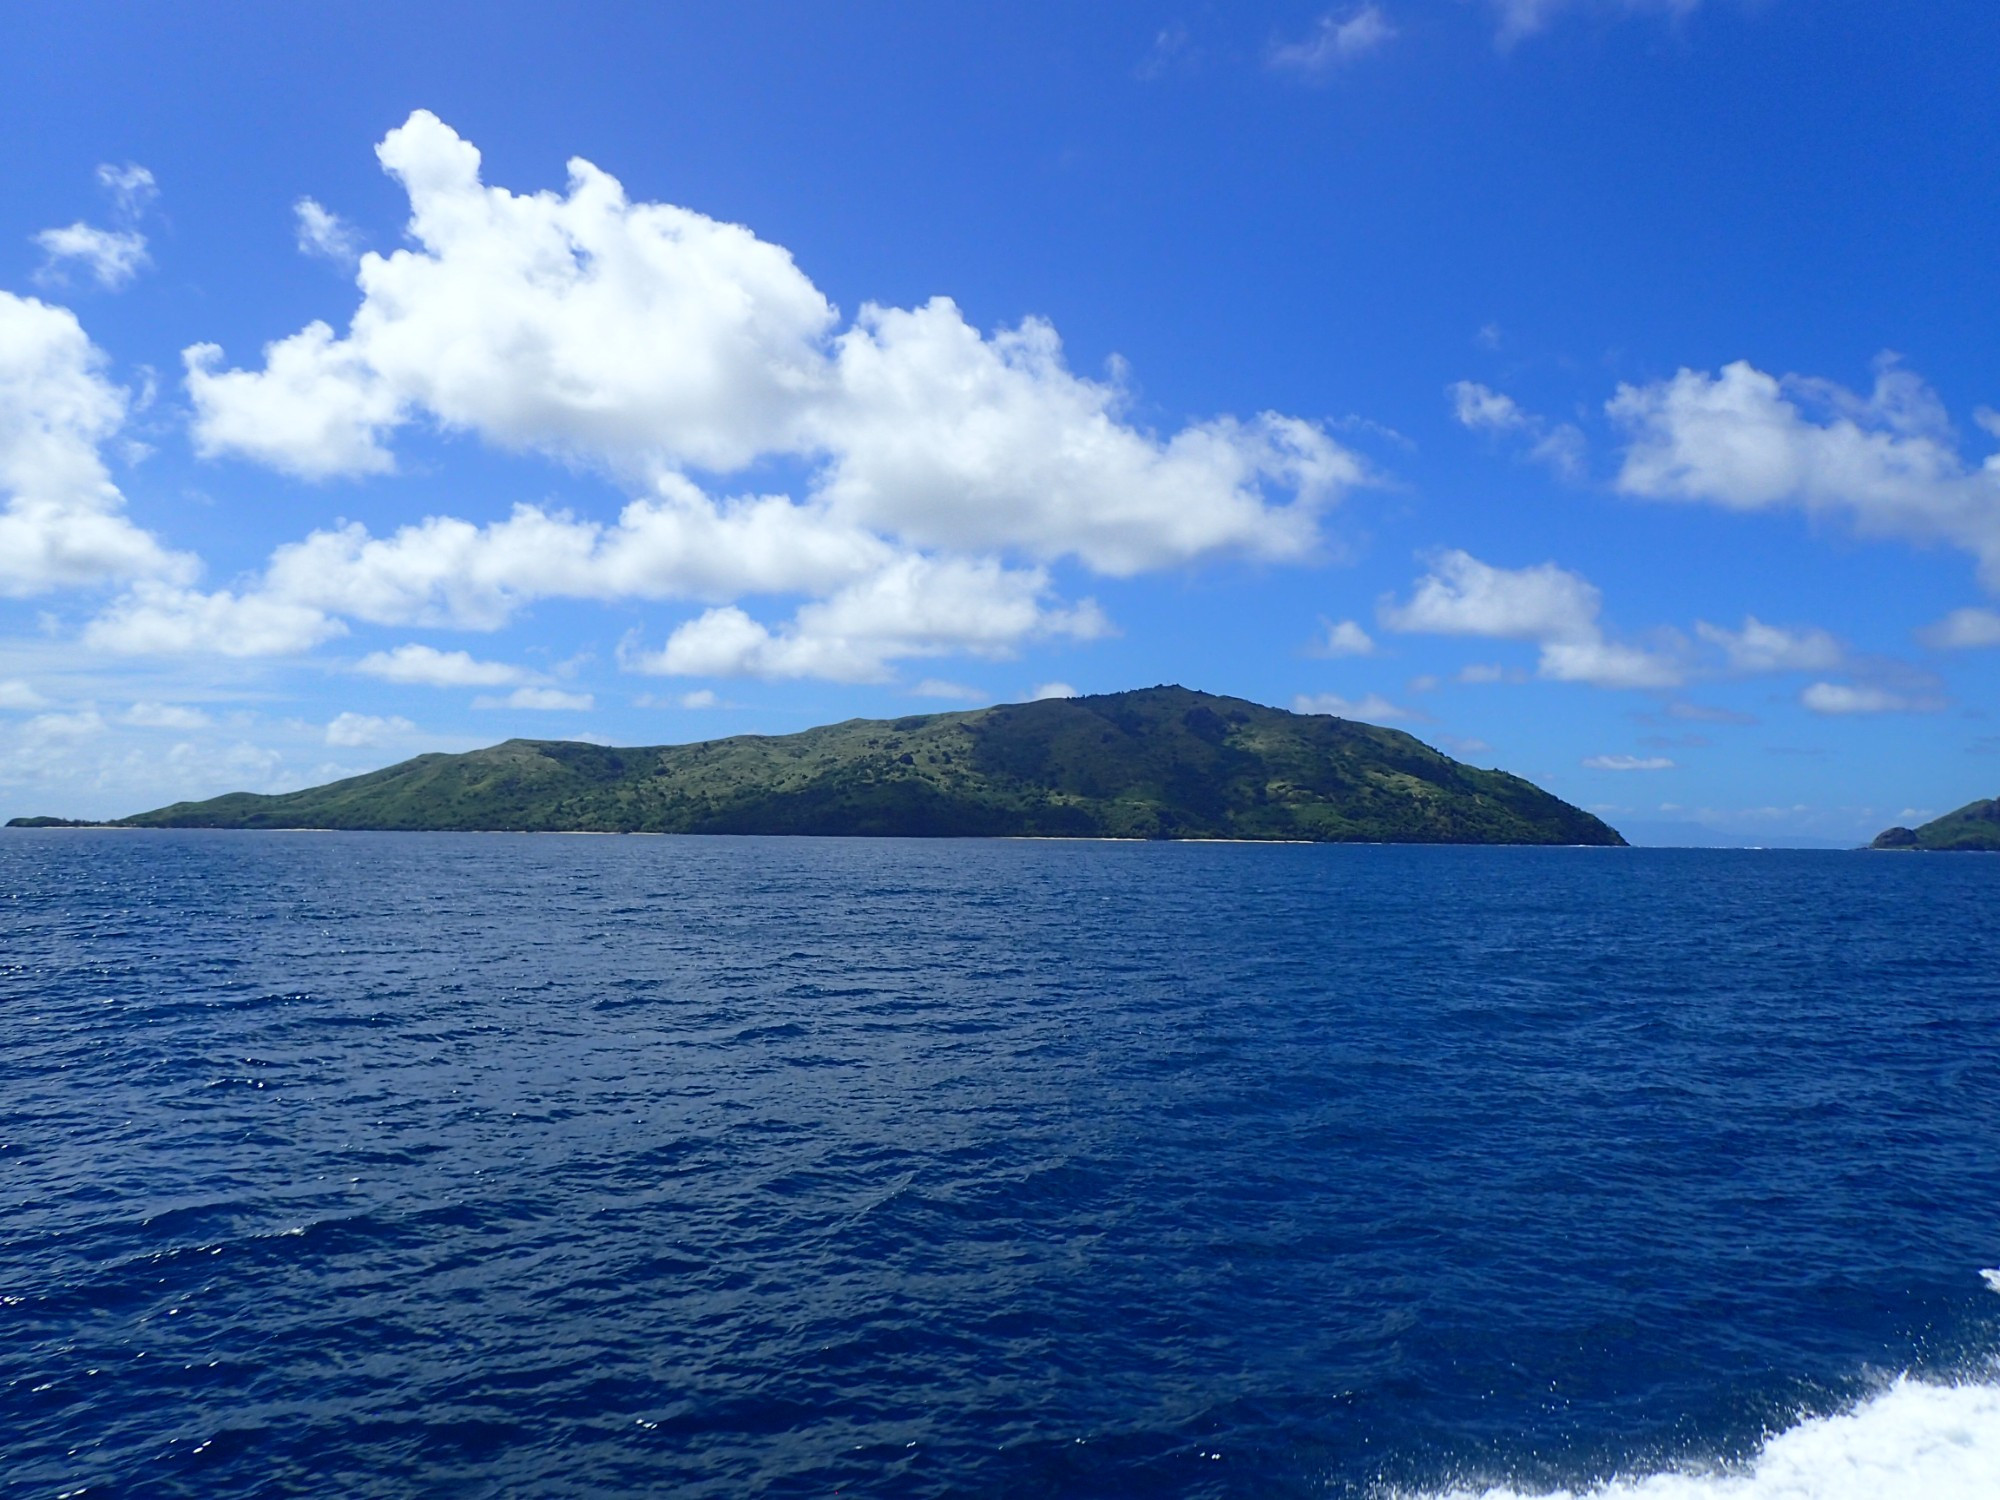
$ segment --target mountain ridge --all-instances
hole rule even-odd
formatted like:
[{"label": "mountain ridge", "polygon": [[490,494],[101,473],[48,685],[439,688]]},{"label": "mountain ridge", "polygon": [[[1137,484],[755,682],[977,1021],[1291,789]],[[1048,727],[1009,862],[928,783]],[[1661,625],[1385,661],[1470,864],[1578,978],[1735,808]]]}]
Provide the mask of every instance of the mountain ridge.
[{"label": "mountain ridge", "polygon": [[1010,836],[1623,845],[1609,825],[1517,776],[1463,765],[1402,731],[1169,686],[884,720],[849,720],[783,736],[744,735],[677,746],[608,747],[582,742],[515,739],[460,755],[433,753],[320,787],[272,796],[239,792],[136,814],[107,826],[494,831],[738,833],[911,836]]}]

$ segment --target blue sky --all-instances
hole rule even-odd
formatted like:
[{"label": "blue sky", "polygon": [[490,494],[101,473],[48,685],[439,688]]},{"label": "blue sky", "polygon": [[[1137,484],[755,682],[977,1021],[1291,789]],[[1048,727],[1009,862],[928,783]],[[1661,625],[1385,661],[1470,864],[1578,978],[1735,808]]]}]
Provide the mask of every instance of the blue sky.
[{"label": "blue sky", "polygon": [[112,814],[230,789],[274,790],[515,735],[647,744],[1163,681],[1396,724],[1469,759],[1523,773],[1644,839],[1846,843],[1994,792],[1999,781],[2000,493],[1995,244],[2000,117],[1990,106],[2000,12],[1968,3],[1896,8],[1839,0],[1384,0],[1358,5],[387,7],[11,7],[0,28],[0,813]]}]

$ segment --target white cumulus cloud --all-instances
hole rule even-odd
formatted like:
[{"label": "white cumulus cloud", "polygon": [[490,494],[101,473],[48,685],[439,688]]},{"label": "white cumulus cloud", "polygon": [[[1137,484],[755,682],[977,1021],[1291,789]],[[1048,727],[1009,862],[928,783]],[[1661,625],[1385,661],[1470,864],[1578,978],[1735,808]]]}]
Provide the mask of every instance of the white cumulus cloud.
[{"label": "white cumulus cloud", "polygon": [[127,394],[103,376],[104,360],[70,310],[0,291],[0,512],[0,596],[26,596],[56,589],[151,577],[185,582],[193,576],[193,559],[170,553],[123,514],[124,498],[112,481],[99,450],[123,427]]},{"label": "white cumulus cloud", "polygon": [[311,607],[265,593],[204,592],[162,583],[141,583],[119,598],[84,628],[84,644],[113,653],[132,655],[218,655],[238,658],[297,654],[347,632],[347,625]]},{"label": "white cumulus cloud", "polygon": [[621,657],[628,669],[665,675],[748,676],[774,679],[812,677],[849,682],[887,681],[895,661],[960,652],[994,658],[1011,655],[1021,641],[1041,637],[1095,638],[1109,627],[1090,600],[1069,608],[1046,603],[1047,579],[1039,570],[1007,569],[994,562],[908,557],[850,587],[802,606],[791,621],[773,630],[734,605],[712,609],[675,630],[661,649],[652,653],[628,644]]},{"label": "white cumulus cloud", "polygon": [[357,671],[392,683],[441,687],[502,686],[520,682],[531,674],[511,664],[476,659],[464,650],[443,651],[423,644],[409,643],[390,650],[370,653],[356,664]]},{"label": "white cumulus cloud", "polygon": [[1559,639],[1582,640],[1595,638],[1602,594],[1586,580],[1551,563],[1520,569],[1505,569],[1488,565],[1458,549],[1439,555],[1430,573],[1420,580],[1409,603],[1384,607],[1383,624],[1397,631],[1529,640]]},{"label": "white cumulus cloud", "polygon": [[1824,381],[1797,377],[1776,378],[1738,360],[1714,376],[1685,368],[1668,380],[1645,386],[1622,385],[1606,409],[1632,436],[1617,483],[1627,493],[1648,498],[1708,502],[1744,512],[1784,508],[1845,520],[1863,535],[1951,544],[1976,556],[1985,585],[2000,590],[2000,456],[1974,466],[1960,454],[1945,413],[1932,392],[1913,375],[1885,360],[1870,394],[1863,396]]},{"label": "white cumulus cloud", "polygon": [[1337,622],[1325,622],[1325,635],[1313,646],[1313,654],[1330,657],[1363,657],[1375,654],[1378,645],[1362,626],[1351,619]]},{"label": "white cumulus cloud", "polygon": [[1396,631],[1534,641],[1540,647],[1539,674],[1545,678],[1619,688],[1660,688],[1676,685],[1685,676],[1680,664],[1668,655],[1608,639],[1600,622],[1601,592],[1582,577],[1549,563],[1514,570],[1494,567],[1456,549],[1439,555],[1406,604],[1384,603],[1381,623]]},{"label": "white cumulus cloud", "polygon": [[186,351],[197,444],[205,454],[236,453],[309,478],[390,470],[394,430],[419,418],[479,434],[502,448],[544,450],[632,476],[690,467],[728,473],[769,455],[801,455],[821,465],[815,489],[831,520],[884,532],[907,546],[1007,547],[1044,558],[1073,553],[1101,571],[1130,572],[1221,551],[1297,557],[1315,546],[1319,511],[1366,476],[1358,460],[1313,424],[1275,414],[1198,422],[1162,438],[1126,422],[1122,388],[1070,372],[1053,328],[1035,318],[988,337],[969,326],[949,298],[907,310],[865,306],[849,328],[784,249],[682,207],[630,202],[614,178],[577,159],[565,194],[520,195],[481,183],[477,150],[422,110],[385,138],[377,155],[410,195],[412,248],[359,259],[360,304],[343,336],[319,322],[267,347],[262,370],[226,370],[214,345]]},{"label": "white cumulus cloud", "polygon": [[431,517],[378,539],[357,524],[314,534],[273,554],[266,588],[286,598],[375,623],[418,623],[491,630],[505,624],[522,604],[541,598],[729,599],[745,593],[816,593],[847,585],[894,562],[897,550],[877,536],[777,496],[714,503],[683,479],[670,477],[657,497],[633,500],[610,526],[523,504],[505,520],[481,526],[453,518]]},{"label": "white cumulus cloud", "polygon": [[378,430],[397,422],[401,408],[397,395],[321,322],[314,321],[298,334],[266,346],[263,372],[217,371],[223,353],[216,344],[195,344],[184,351],[187,382],[197,408],[193,432],[197,451],[205,456],[234,452],[303,478],[321,479],[340,474],[384,473],[394,469],[393,457],[377,440]]},{"label": "white cumulus cloud", "polygon": [[[288,654],[346,631],[342,616],[377,624],[497,630],[536,599],[730,599],[745,593],[826,593],[895,564],[899,553],[879,537],[777,496],[715,503],[679,476],[667,476],[654,498],[635,500],[610,525],[523,505],[504,520],[482,526],[451,517],[431,517],[378,538],[357,523],[319,532],[276,549],[261,579],[242,592],[213,594],[140,588],[92,624],[87,638],[122,651],[188,652],[227,639],[229,655]],[[208,629],[232,617],[249,629]]]},{"label": "white cumulus cloud", "polygon": [[965,323],[956,306],[941,297],[912,312],[871,307],[839,341],[837,394],[808,415],[828,457],[820,488],[835,513],[917,545],[1011,548],[1045,559],[1072,553],[1097,571],[1123,576],[1231,550],[1275,558],[1306,556],[1315,547],[1322,507],[1366,476],[1359,461],[1314,424],[1269,412],[1249,421],[1224,417],[1192,425],[1163,440],[1121,421],[1122,390],[1069,372],[1053,327],[1036,319],[987,339]]},{"label": "white cumulus cloud", "polygon": [[[1228,553],[1280,560],[1315,556],[1324,511],[1370,474],[1318,424],[1278,413],[1212,417],[1158,433],[1133,421],[1120,365],[1100,380],[1070,370],[1054,327],[1034,318],[985,334],[946,297],[907,310],[867,304],[847,323],[783,248],[686,208],[629,200],[618,181],[579,158],[563,191],[520,194],[482,182],[478,150],[421,110],[382,140],[377,157],[410,198],[407,248],[357,256],[358,303],[343,332],[320,320],[268,345],[259,366],[233,369],[212,343],[183,351],[198,452],[246,458],[311,481],[393,472],[397,434],[411,424],[475,435],[500,450],[542,452],[605,474],[634,496],[610,522],[536,504],[484,523],[438,514],[384,531],[342,522],[276,548],[261,573],[209,594],[185,576],[146,576],[86,628],[86,642],[122,652],[292,654],[344,633],[349,624],[497,630],[538,600],[683,601],[710,606],[651,652],[629,644],[620,657],[634,671],[885,681],[902,661],[953,654],[1004,658],[1035,638],[1089,639],[1110,629],[1095,603],[1056,598],[1048,568],[1062,559],[1117,577]],[[703,485],[773,458],[797,462],[802,493],[719,496]],[[302,245],[316,253],[346,253],[346,228],[313,199],[295,205]],[[363,670],[382,676],[452,671],[437,659],[374,653]],[[794,601],[790,619],[765,619],[756,597]]]},{"label": "white cumulus cloud", "polygon": [[196,435],[205,452],[235,452],[307,477],[387,470],[392,429],[423,415],[513,448],[534,447],[625,465],[690,463],[717,469],[738,468],[766,450],[795,447],[800,402],[827,379],[823,346],[835,312],[782,250],[743,230],[670,205],[631,204],[616,181],[581,159],[572,162],[569,192],[518,196],[480,183],[478,152],[428,112],[419,111],[382,141],[377,156],[410,196],[412,248],[359,259],[362,302],[343,338],[321,322],[267,347],[263,371],[216,371],[221,352],[202,345],[189,351],[189,385],[197,406]]},{"label": "white cumulus cloud", "polygon": [[1607,688],[1656,689],[1678,686],[1686,675],[1678,662],[1658,652],[1599,638],[1579,641],[1542,641],[1538,674],[1553,680],[1579,682]]},{"label": "white cumulus cloud", "polygon": [[365,715],[353,712],[342,712],[326,725],[324,740],[330,746],[353,748],[377,746],[384,741],[413,733],[416,727],[410,720],[398,716],[382,717]]}]

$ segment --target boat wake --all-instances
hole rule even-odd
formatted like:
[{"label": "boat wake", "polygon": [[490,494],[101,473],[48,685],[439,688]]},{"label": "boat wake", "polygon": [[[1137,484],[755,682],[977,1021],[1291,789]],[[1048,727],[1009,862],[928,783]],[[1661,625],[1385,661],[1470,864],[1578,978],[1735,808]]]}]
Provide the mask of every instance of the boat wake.
[{"label": "boat wake", "polygon": [[1989,1500],[2000,1495],[2000,1384],[1988,1382],[1932,1383],[1905,1376],[1853,1408],[1834,1415],[1809,1418],[1771,1437],[1749,1464],[1706,1472],[1674,1471],[1614,1479],[1581,1489],[1523,1491],[1506,1485],[1459,1487],[1435,1493],[1426,1500],[1899,1500]]}]

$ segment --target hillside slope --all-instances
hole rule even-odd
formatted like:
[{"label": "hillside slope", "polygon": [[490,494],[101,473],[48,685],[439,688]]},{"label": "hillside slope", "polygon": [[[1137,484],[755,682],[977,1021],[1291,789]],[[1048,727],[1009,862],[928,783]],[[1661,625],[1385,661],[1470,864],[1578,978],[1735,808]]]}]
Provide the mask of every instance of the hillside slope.
[{"label": "hillside slope", "polygon": [[1877,849],[1983,852],[2000,851],[2000,799],[1989,799],[1974,802],[1913,829],[1901,827],[1891,828],[1878,835],[1870,847]]},{"label": "hillside slope", "polygon": [[855,720],[784,736],[744,736],[688,745],[620,749],[575,742],[515,740],[463,755],[433,754],[329,785],[273,797],[241,793],[139,813],[122,824],[149,827],[580,831],[944,836],[1015,835],[1456,843],[1623,844],[1602,821],[1509,774],[1468,767],[1399,731],[1323,716],[1301,715],[1176,687],[875,721]]}]

